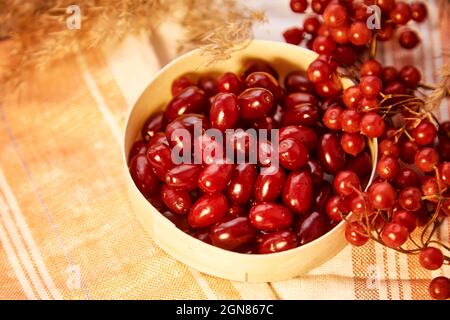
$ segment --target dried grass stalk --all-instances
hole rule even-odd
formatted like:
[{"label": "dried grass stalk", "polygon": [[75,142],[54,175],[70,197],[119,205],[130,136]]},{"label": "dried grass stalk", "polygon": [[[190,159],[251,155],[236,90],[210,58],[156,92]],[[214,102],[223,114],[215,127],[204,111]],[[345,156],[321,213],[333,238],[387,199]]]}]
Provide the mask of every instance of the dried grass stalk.
[{"label": "dried grass stalk", "polygon": [[113,46],[128,35],[142,32],[151,33],[162,21],[171,20],[178,22],[186,29],[183,49],[201,46],[218,59],[229,56],[231,48],[252,38],[252,25],[256,22],[264,20],[262,13],[252,11],[237,4],[235,0],[89,0],[77,1],[82,13],[82,23],[80,31],[67,29],[66,21],[69,16],[65,9],[73,4],[73,0],[1,0],[0,5],[0,39],[9,39],[12,44],[9,54],[10,66],[3,76],[5,80],[18,79],[29,69],[45,69],[51,61],[63,58],[78,51],[83,51],[102,46]]}]

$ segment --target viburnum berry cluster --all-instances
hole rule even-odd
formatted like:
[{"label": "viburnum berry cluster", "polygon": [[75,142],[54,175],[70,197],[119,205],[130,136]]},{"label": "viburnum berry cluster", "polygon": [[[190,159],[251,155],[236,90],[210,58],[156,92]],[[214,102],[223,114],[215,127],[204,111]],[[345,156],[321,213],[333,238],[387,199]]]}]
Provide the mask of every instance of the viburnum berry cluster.
[{"label": "viburnum berry cluster", "polygon": [[[422,22],[427,16],[427,6],[421,2],[408,3],[394,0],[349,1],[343,0],[312,0],[309,5],[307,0],[291,0],[290,5],[293,12],[304,13],[310,7],[313,13],[305,18],[303,26],[287,30],[284,34],[286,42],[298,45],[305,39],[306,45],[320,55],[307,69],[308,79],[314,84],[317,95],[336,100],[335,104],[324,111],[323,124],[341,136],[341,144],[344,151],[356,156],[364,147],[365,138],[378,138],[378,160],[376,170],[377,176],[367,191],[363,192],[358,186],[357,175],[345,172],[336,174],[333,183],[337,194],[328,200],[326,207],[327,214],[336,221],[347,220],[345,235],[349,243],[356,246],[364,245],[370,238],[401,253],[416,254],[422,267],[429,270],[436,270],[450,263],[450,245],[437,240],[434,236],[442,221],[450,216],[450,122],[439,123],[428,106],[430,95],[423,92],[434,88],[421,83],[421,72],[413,66],[404,66],[400,70],[392,66],[384,66],[376,60],[377,42],[391,40],[396,29],[412,20]],[[438,277],[429,284],[430,295],[437,299],[448,299],[450,295],[450,278]],[[409,49],[414,48],[420,41],[417,34],[410,30],[402,30],[398,39],[402,47]],[[369,29],[368,20],[374,12],[370,5],[376,5],[380,10],[381,29]],[[342,91],[337,75],[343,75],[352,79],[356,84]],[[449,81],[445,78],[440,88],[442,98],[449,95]]]},{"label": "viburnum berry cluster", "polygon": [[414,2],[410,4],[403,1],[389,0],[366,0],[362,1],[344,0],[312,0],[309,5],[307,0],[291,0],[290,5],[293,12],[300,13],[305,13],[310,5],[312,13],[304,19],[303,26],[293,27],[285,31],[283,35],[287,43],[298,45],[305,41],[307,47],[321,54],[334,54],[342,65],[353,65],[364,46],[371,43],[372,39],[376,36],[377,41],[387,41],[393,38],[396,33],[398,34],[398,42],[404,49],[413,49],[421,42],[417,32],[405,26],[411,21],[422,23],[427,17],[428,13],[426,5],[422,2]]}]

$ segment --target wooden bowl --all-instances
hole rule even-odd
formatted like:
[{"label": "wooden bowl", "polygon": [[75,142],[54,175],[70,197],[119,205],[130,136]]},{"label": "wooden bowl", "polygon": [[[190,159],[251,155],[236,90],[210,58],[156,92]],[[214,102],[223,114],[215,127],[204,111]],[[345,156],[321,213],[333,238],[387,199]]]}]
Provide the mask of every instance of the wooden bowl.
[{"label": "wooden bowl", "polygon": [[[221,249],[205,243],[181,231],[148,202],[136,187],[128,171],[128,155],[131,147],[139,135],[141,127],[148,116],[158,110],[162,110],[171,98],[171,83],[176,77],[188,73],[240,72],[246,60],[262,59],[272,64],[280,74],[281,80],[289,72],[295,70],[305,71],[310,63],[316,58],[317,54],[309,50],[279,42],[275,42],[255,40],[246,48],[235,53],[228,60],[209,65],[205,64],[205,58],[199,50],[192,51],[176,59],[161,70],[147,87],[131,110],[126,125],[123,153],[123,165],[129,189],[130,198],[136,214],[144,227],[163,250],[178,260],[202,272],[225,279],[250,282],[268,282],[289,279],[305,273],[327,261],[341,251],[346,245],[344,234],[345,224],[341,223],[325,235],[307,244],[294,249],[278,253],[255,255],[237,253]],[[370,147],[372,154],[372,159],[376,159],[376,141],[370,141]],[[352,82],[347,79],[342,80],[344,88],[351,86]],[[372,180],[375,166],[373,164]]]}]

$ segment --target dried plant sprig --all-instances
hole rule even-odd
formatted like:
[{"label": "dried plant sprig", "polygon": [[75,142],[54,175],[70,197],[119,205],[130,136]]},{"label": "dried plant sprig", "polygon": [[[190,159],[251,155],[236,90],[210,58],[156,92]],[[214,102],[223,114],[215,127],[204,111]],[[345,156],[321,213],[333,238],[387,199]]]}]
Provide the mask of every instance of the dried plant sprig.
[{"label": "dried plant sprig", "polygon": [[[201,47],[211,60],[216,59],[227,59],[234,51],[239,50],[247,45],[249,40],[253,38],[252,29],[252,25],[257,22],[265,22],[266,18],[262,12],[250,10],[237,5],[235,1],[227,0],[223,1],[209,0],[190,0],[186,16],[182,19],[181,24],[185,29],[186,39],[187,41],[180,46],[181,50],[189,49],[195,47]],[[210,21],[211,17],[214,17],[216,23],[211,25]],[[197,21],[197,23],[192,23],[192,21]]]},{"label": "dried plant sprig", "polygon": [[70,15],[66,11],[69,6],[73,4],[73,0],[5,0],[0,2],[0,39],[8,39],[10,67],[5,70],[0,70],[0,77],[3,81],[24,79],[25,72],[35,69],[45,69],[52,61],[64,58],[75,52],[88,50],[101,46],[114,46],[127,35],[145,32],[150,34],[163,21],[171,20],[182,25],[185,29],[184,49],[201,46],[212,56],[217,55],[216,59],[225,58],[229,55],[230,50],[237,45],[244,44],[252,38],[252,27],[255,22],[264,20],[263,13],[251,11],[233,0],[86,0],[77,2],[81,10],[81,27],[78,31],[67,28],[66,20]]}]

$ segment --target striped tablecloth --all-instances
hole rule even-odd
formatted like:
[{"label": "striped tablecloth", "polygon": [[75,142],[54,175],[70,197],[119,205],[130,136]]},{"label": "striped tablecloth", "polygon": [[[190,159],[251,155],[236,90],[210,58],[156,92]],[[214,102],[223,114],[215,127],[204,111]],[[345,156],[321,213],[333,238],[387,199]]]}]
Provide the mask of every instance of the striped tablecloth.
[{"label": "striped tablecloth", "polygon": [[[178,262],[159,249],[139,224],[128,201],[124,174],[121,169],[120,151],[125,117],[128,110],[161,66],[161,46],[155,49],[145,36],[129,38],[113,52],[100,50],[61,61],[44,73],[35,73],[20,90],[4,92],[0,99],[0,298],[5,299],[379,299],[428,299],[427,285],[431,277],[444,274],[450,276],[449,269],[431,272],[421,269],[415,256],[404,256],[373,243],[360,248],[348,247],[329,262],[306,275],[292,280],[265,284],[250,284],[227,281],[202,274]],[[437,72],[443,65],[443,50],[449,51],[450,9],[438,18],[437,0],[429,1],[430,17],[425,24],[412,26],[422,33],[423,45],[409,53],[393,43],[382,48],[384,62],[399,67],[406,64],[414,64],[424,71],[425,80],[431,83],[437,81]],[[288,6],[274,1],[249,0],[245,3],[268,10],[270,23],[255,30],[256,37],[279,40],[282,29],[301,22],[299,16],[289,12]],[[448,242],[450,225],[446,222],[440,230],[439,237]],[[174,42],[165,42],[165,56],[174,57]],[[447,100],[437,113],[443,119],[448,118],[449,106]],[[174,37],[166,31],[160,31],[168,40]]]}]

